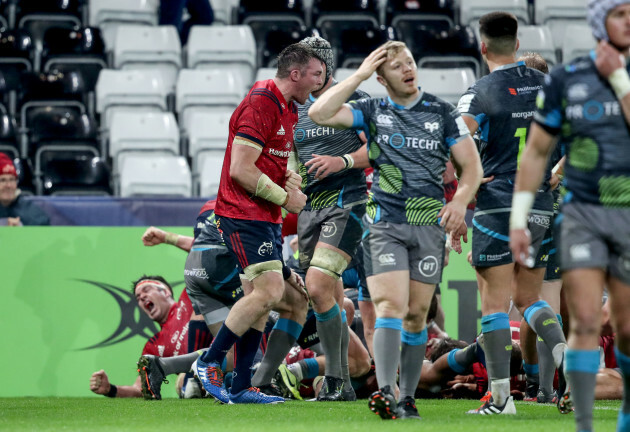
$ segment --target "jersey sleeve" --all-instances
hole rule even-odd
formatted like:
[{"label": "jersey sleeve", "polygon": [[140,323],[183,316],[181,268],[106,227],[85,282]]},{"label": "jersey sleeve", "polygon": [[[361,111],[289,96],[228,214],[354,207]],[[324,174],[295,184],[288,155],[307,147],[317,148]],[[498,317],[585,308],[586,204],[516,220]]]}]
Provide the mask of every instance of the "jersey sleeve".
[{"label": "jersey sleeve", "polygon": [[468,89],[460,99],[457,107],[461,115],[471,117],[480,125],[487,114],[487,110],[485,106],[483,95],[480,93],[477,85],[473,85]]},{"label": "jersey sleeve", "polygon": [[141,355],[152,355],[159,356],[159,353],[156,346],[152,341],[153,338],[146,342]]},{"label": "jersey sleeve", "polygon": [[537,109],[534,115],[534,121],[544,128],[547,132],[554,136],[559,133],[563,121],[562,98],[562,83],[559,75],[562,69],[554,69],[551,74],[546,75],[544,80],[543,87],[537,95],[536,104]]},{"label": "jersey sleeve", "polygon": [[275,131],[278,120],[278,115],[280,108],[275,104],[265,95],[257,95],[249,95],[249,104],[244,107],[239,117],[235,126],[235,137],[253,143],[263,148],[268,141],[270,131]]},{"label": "jersey sleeve", "polygon": [[375,110],[374,103],[374,99],[361,99],[359,100],[353,100],[348,103],[351,109],[354,118],[353,122],[352,129],[359,130],[368,131],[369,134],[373,131],[369,127],[370,121]]},{"label": "jersey sleeve", "polygon": [[448,148],[456,144],[470,135],[468,128],[462,117],[459,110],[450,104],[446,103],[444,106],[445,113],[444,118],[444,138]]}]

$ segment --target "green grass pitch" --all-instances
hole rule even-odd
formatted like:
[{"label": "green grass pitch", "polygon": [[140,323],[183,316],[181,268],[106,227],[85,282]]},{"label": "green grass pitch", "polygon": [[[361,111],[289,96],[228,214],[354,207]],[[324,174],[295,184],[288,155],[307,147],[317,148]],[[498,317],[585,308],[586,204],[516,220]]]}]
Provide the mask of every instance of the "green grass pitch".
[{"label": "green grass pitch", "polygon": [[[478,407],[479,402],[471,400],[417,400],[418,408],[423,420],[395,420],[383,421],[369,410],[366,400],[349,403],[325,403],[294,401],[275,406],[245,405],[220,405],[209,400],[180,400],[171,398],[160,401],[146,401],[139,399],[76,398],[0,398],[0,431],[164,431],[271,432],[356,431],[363,432],[402,431],[443,432],[499,432],[571,432],[575,430],[573,414],[560,415],[555,406],[523,402],[516,402],[517,415],[485,417],[465,415],[466,410]],[[601,401],[596,403],[594,414],[595,429],[599,432],[614,432],[620,401]]]}]

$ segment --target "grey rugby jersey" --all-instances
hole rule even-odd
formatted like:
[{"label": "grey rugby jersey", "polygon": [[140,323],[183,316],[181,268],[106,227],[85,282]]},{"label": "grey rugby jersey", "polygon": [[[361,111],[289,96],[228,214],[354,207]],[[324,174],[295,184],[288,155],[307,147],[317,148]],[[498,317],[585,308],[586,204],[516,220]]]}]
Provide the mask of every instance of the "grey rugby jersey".
[{"label": "grey rugby jersey", "polygon": [[[305,163],[312,159],[312,154],[338,156],[353,152],[363,146],[357,131],[349,129],[345,130],[321,126],[312,121],[308,115],[308,110],[317,99],[310,96],[305,105],[298,105],[298,122],[295,129],[294,142],[299,158],[299,172],[303,180],[302,187],[304,192],[308,197],[305,209],[319,209],[333,206],[344,207],[367,202],[367,190],[366,181],[363,169],[348,169],[329,175],[325,179],[316,180],[313,173],[308,175]],[[370,97],[364,91],[356,90],[348,100],[354,100]]]},{"label": "grey rugby jersey", "polygon": [[354,119],[353,128],[368,130],[368,143],[370,164],[374,167],[374,178],[368,206],[368,215],[376,222],[382,219],[390,222],[417,225],[434,225],[438,223],[437,216],[444,203],[444,196],[442,176],[450,153],[450,148],[469,135],[468,129],[456,108],[451,104],[431,94],[421,91],[419,98],[407,107],[394,103],[390,98],[384,99],[369,98],[351,103]]}]

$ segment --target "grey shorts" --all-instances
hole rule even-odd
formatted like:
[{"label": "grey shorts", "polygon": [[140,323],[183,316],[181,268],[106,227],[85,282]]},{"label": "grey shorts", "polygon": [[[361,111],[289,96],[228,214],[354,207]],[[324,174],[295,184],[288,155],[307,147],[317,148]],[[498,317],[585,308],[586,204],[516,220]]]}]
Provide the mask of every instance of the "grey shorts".
[{"label": "grey shorts", "polygon": [[437,284],[441,279],[445,247],[445,233],[443,228],[437,225],[427,226],[417,226],[405,224],[396,224],[382,221],[369,225],[369,245],[372,263],[372,274],[375,275],[400,270],[409,270],[411,279],[428,284]]},{"label": "grey shorts", "polygon": [[193,247],[187,258],[184,272],[187,292],[191,301],[195,313],[203,315],[207,325],[211,325],[225,320],[233,304],[242,297],[243,293],[236,263],[227,247],[220,245],[210,245],[208,246]]},{"label": "grey shorts", "polygon": [[[473,222],[472,255],[472,265],[476,267],[490,267],[513,263],[513,259],[509,243],[509,212],[502,209],[492,209],[483,211],[475,210]],[[552,238],[545,237],[551,225],[553,212],[533,209],[528,218],[528,227],[531,237],[532,254],[535,259],[534,268],[546,267],[549,260],[549,254]]]},{"label": "grey shorts", "polygon": [[360,243],[363,230],[361,219],[365,212],[365,204],[361,204],[348,208],[331,207],[315,210],[304,210],[299,213],[297,226],[300,268],[307,270],[318,242],[322,242],[335,247],[346,253],[350,256],[354,256]]},{"label": "grey shorts", "polygon": [[560,226],[560,244],[561,248],[560,261],[561,271],[582,268],[599,268],[607,271],[612,276],[630,285],[630,209],[606,208],[598,205],[581,203],[569,203],[563,205]]}]

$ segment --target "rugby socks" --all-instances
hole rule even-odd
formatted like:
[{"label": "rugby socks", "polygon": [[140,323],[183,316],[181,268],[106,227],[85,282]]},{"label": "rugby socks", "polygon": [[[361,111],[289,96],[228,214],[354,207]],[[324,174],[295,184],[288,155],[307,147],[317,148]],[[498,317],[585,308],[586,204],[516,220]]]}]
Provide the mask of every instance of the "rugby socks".
[{"label": "rugby socks", "polygon": [[417,333],[412,333],[402,329],[401,337],[402,345],[400,363],[400,396],[399,401],[408,396],[415,399],[415,392],[419,382],[424,358],[426,350],[426,346],[428,337],[426,328]]},{"label": "rugby socks", "polygon": [[341,330],[341,365],[342,377],[344,380],[344,384],[345,388],[352,388],[350,375],[349,373],[348,350],[349,342],[350,338],[348,325],[347,320],[346,311],[342,309],[341,314],[342,323]]},{"label": "rugby socks", "polygon": [[562,360],[562,355],[566,346],[566,340],[556,314],[546,301],[540,300],[531,305],[525,310],[524,317],[529,325],[551,350],[555,366],[559,367]]},{"label": "rugby socks", "polygon": [[462,374],[474,363],[478,361],[478,350],[477,352],[479,346],[477,342],[476,342],[462,349],[455,349],[449,352],[447,359],[449,367],[458,374]]},{"label": "rugby socks", "polygon": [[377,318],[375,322],[375,330],[373,340],[375,370],[379,389],[389,385],[393,390],[396,385],[396,375],[400,359],[402,323],[402,319],[394,318]]},{"label": "rugby socks", "polygon": [[574,408],[577,431],[592,431],[593,408],[596,382],[596,377],[599,367],[600,356],[599,349],[593,350],[581,350],[567,349],[565,352],[565,372],[571,384],[571,398]]},{"label": "rugby socks", "polygon": [[236,363],[233,375],[232,387],[230,393],[234,395],[252,386],[251,382],[251,368],[259,346],[262,336],[262,332],[251,327],[236,343],[235,350],[235,359]]},{"label": "rugby socks", "polygon": [[291,373],[293,373],[296,377],[298,382],[304,379],[313,379],[319,375],[319,364],[315,358],[307,358],[294,363],[287,365],[287,367]]},{"label": "rugby socks", "polygon": [[227,353],[236,342],[239,341],[240,337],[232,332],[225,324],[223,324],[210,347],[200,358],[204,363],[209,363],[216,362],[220,364],[224,361]]},{"label": "rugby socks", "polygon": [[261,363],[252,378],[252,385],[257,386],[265,385],[271,383],[275,373],[287,354],[290,350],[299,336],[302,330],[302,325],[295,321],[284,318],[279,318],[272,330],[269,337],[266,351]]},{"label": "rugby socks", "polygon": [[[536,346],[538,354],[539,368],[539,389],[542,389],[545,393],[550,394],[553,392],[553,382],[556,368],[552,352],[544,341],[542,337],[537,336]],[[562,328],[562,320],[560,315],[556,313],[556,317],[561,328]]]},{"label": "rugby socks", "polygon": [[503,406],[510,394],[509,382],[510,372],[510,361],[512,349],[511,332],[509,322],[509,318],[507,313],[495,313],[482,317],[481,324],[483,336],[483,344],[489,381],[491,388],[493,399],[496,405]]},{"label": "rugby socks", "polygon": [[185,373],[189,372],[194,361],[198,359],[200,355],[204,352],[200,350],[201,351],[194,351],[190,353],[178,356],[163,358],[158,358],[158,363],[162,368],[165,376],[172,374]]},{"label": "rugby socks", "polygon": [[339,306],[336,303],[331,309],[322,313],[315,312],[316,320],[316,326],[322,348],[326,358],[325,375],[333,377],[342,378],[341,361],[341,332],[342,326]]}]

